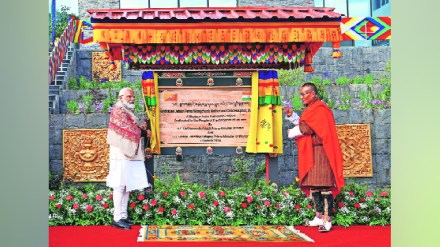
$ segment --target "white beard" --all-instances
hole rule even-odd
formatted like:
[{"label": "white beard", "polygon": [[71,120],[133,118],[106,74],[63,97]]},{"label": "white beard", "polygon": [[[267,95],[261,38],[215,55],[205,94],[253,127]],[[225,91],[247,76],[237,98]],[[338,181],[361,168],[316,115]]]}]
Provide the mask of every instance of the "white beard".
[{"label": "white beard", "polygon": [[125,107],[128,108],[128,109],[133,111],[135,108],[135,104],[133,104],[135,103],[131,104],[123,100],[122,102]]}]

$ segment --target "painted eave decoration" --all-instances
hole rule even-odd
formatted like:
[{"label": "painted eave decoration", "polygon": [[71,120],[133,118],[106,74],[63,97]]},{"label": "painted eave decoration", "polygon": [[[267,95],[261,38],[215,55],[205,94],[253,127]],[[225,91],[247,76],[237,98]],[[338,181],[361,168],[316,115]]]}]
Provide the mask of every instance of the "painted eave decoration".
[{"label": "painted eave decoration", "polygon": [[[341,14],[334,12],[334,8],[296,7],[239,7],[235,8],[170,8],[130,9],[100,9],[88,10],[93,28],[93,38],[95,42],[99,42],[104,50],[108,52],[110,60],[124,60],[125,66],[136,69],[152,69],[156,70],[167,69],[188,69],[209,68],[210,64],[218,69],[227,69],[228,66],[235,65],[234,69],[252,69],[295,68],[303,65],[307,73],[313,71],[311,64],[312,58],[323,42],[332,42],[335,48],[339,48],[339,42],[343,40],[341,30]],[[282,53],[278,53],[284,45],[291,48],[283,48]],[[334,57],[341,57],[340,53]],[[131,63],[127,64],[130,59]]]}]

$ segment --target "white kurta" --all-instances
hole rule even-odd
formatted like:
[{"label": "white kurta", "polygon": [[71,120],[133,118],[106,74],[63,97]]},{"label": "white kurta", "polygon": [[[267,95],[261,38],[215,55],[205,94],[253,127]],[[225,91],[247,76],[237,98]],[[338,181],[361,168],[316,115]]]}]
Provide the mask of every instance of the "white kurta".
[{"label": "white kurta", "polygon": [[[131,160],[127,159],[121,151],[116,147],[110,145],[110,160],[109,173],[107,177],[106,182],[107,186],[114,188],[122,186],[126,186],[126,191],[139,190],[148,187],[148,183],[146,171],[143,160]],[[140,146],[138,152],[142,152],[141,145]]]}]

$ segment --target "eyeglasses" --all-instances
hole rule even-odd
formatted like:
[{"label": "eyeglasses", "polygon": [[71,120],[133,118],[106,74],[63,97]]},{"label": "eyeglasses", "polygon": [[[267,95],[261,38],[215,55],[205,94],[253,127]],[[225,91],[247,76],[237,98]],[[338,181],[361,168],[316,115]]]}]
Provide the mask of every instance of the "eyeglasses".
[{"label": "eyeglasses", "polygon": [[304,97],[305,96],[311,93],[312,92],[306,92],[304,93],[300,93],[300,96]]}]

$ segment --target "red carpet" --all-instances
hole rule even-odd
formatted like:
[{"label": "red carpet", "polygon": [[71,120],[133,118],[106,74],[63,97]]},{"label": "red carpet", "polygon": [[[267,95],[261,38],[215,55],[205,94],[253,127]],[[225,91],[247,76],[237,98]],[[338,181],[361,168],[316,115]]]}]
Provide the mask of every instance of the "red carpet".
[{"label": "red carpet", "polygon": [[49,227],[49,247],[97,247],[101,246],[110,247],[128,247],[137,246],[160,247],[176,246],[181,247],[259,247],[303,246],[336,247],[350,247],[354,246],[359,247],[387,247],[391,246],[391,226],[377,226],[373,227],[369,226],[352,226],[347,228],[336,226],[329,233],[319,233],[316,227],[312,227],[296,226],[294,227],[313,239],[316,243],[300,243],[278,242],[274,243],[268,242],[182,242],[175,243],[165,242],[150,242],[138,243],[137,239],[141,225],[134,225],[131,230],[122,230],[109,226],[89,226],[85,227],[79,226],[65,226]]}]

